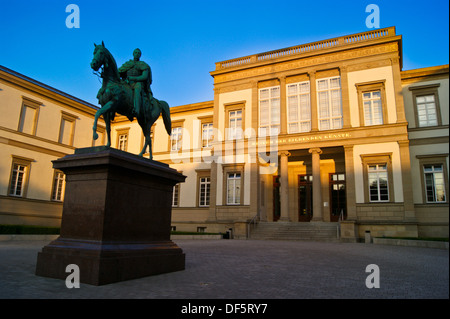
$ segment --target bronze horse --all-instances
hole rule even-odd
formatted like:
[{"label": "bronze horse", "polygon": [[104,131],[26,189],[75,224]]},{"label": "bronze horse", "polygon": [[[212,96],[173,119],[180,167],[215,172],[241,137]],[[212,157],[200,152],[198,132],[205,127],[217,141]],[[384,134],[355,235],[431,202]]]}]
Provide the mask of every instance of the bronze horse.
[{"label": "bronze horse", "polygon": [[[94,121],[93,132],[94,141],[98,138],[97,129],[98,118],[103,115],[105,121],[108,140],[106,147],[111,147],[110,127],[111,121],[113,121],[116,113],[126,116],[132,121],[134,119],[133,106],[134,108],[133,91],[131,86],[120,78],[116,62],[111,53],[105,47],[103,41],[101,45],[95,45],[94,56],[90,67],[96,72],[103,66],[101,76],[103,80],[102,86],[97,95],[101,108],[96,112]],[[158,100],[144,93],[142,106],[143,110],[137,117],[138,122],[142,129],[145,139],[145,143],[139,155],[143,157],[148,145],[149,149],[149,158],[152,159],[152,147],[150,134],[153,123],[162,115],[163,120],[167,133],[171,135],[171,122],[169,105],[164,101]]]}]

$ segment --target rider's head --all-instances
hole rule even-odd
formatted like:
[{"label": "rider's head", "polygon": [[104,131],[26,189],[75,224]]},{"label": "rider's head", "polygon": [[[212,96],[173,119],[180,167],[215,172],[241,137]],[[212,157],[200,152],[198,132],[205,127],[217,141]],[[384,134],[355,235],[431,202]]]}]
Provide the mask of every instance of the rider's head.
[{"label": "rider's head", "polygon": [[138,48],[134,50],[133,53],[134,60],[139,61],[139,60],[141,56],[141,50]]}]

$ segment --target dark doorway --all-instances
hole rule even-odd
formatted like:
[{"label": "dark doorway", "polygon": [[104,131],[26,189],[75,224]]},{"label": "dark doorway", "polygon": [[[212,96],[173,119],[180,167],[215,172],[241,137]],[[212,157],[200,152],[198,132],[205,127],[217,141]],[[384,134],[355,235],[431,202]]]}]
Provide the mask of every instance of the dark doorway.
[{"label": "dark doorway", "polygon": [[298,186],[299,208],[299,222],[309,222],[311,219],[313,214],[312,207],[312,175],[298,175]]},{"label": "dark doorway", "polygon": [[346,194],[345,173],[333,173],[329,175],[330,177],[329,183],[330,187],[330,203],[331,201],[330,210],[330,221],[335,222],[339,221],[339,217],[342,212],[342,218],[345,219],[346,217]]},{"label": "dark doorway", "polygon": [[280,216],[280,180],[279,182],[280,176],[274,176],[273,179],[273,220],[274,222],[279,220]]}]

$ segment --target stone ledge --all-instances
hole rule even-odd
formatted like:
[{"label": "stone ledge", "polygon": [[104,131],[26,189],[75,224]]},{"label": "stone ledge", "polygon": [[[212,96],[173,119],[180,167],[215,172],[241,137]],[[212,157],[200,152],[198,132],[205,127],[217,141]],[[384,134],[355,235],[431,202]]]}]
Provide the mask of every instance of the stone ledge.
[{"label": "stone ledge", "polygon": [[222,235],[171,235],[170,239],[173,240],[184,240],[182,239],[189,240],[217,240],[222,239]]},{"label": "stone ledge", "polygon": [[0,242],[9,241],[51,241],[56,239],[60,236],[58,235],[36,235],[28,234],[30,235],[12,234],[6,234],[4,235],[0,235]]},{"label": "stone ledge", "polygon": [[373,244],[390,245],[405,246],[414,247],[435,248],[440,249],[444,249],[448,250],[449,248],[449,242],[432,241],[418,240],[397,239],[389,238],[373,238]]}]

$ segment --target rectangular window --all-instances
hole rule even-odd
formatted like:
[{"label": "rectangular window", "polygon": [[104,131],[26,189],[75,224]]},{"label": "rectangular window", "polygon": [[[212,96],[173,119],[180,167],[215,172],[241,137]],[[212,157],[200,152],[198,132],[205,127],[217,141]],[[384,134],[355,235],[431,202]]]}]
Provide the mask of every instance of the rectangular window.
[{"label": "rectangular window", "polygon": [[203,124],[202,125],[202,147],[210,147],[212,146],[213,138],[213,123],[205,123]]},{"label": "rectangular window", "polygon": [[199,206],[201,207],[205,207],[209,206],[210,200],[210,177],[201,177],[199,180]]},{"label": "rectangular window", "polygon": [[228,173],[227,176],[227,205],[238,205],[240,204],[241,190],[240,191],[241,185],[241,173]]},{"label": "rectangular window", "polygon": [[304,82],[296,83],[287,85],[287,96],[288,118],[288,133],[293,134],[291,133],[308,132],[311,130],[311,120],[310,97],[310,84],[308,80]]},{"label": "rectangular window", "polygon": [[13,167],[12,172],[9,193],[10,196],[23,197],[28,166],[23,164],[15,163],[13,163]]},{"label": "rectangular window", "polygon": [[363,93],[364,117],[364,121],[366,126],[383,124],[383,112],[382,105],[381,90],[366,92]]},{"label": "rectangular window", "polygon": [[179,184],[176,184],[173,188],[172,205],[172,207],[178,207],[179,205]]},{"label": "rectangular window", "polygon": [[27,134],[36,135],[38,117],[40,106],[43,104],[23,96],[22,106],[21,111],[19,122],[18,131]]},{"label": "rectangular window", "polygon": [[118,144],[117,148],[120,150],[125,151],[127,151],[128,134],[127,133],[123,133],[118,135]]},{"label": "rectangular window", "polygon": [[232,110],[234,111],[229,111],[229,116],[228,139],[230,140],[241,139],[242,137],[243,130],[242,129],[242,110]]},{"label": "rectangular window", "polygon": [[37,113],[37,109],[36,108],[25,105],[23,105],[18,131],[21,132],[33,135],[35,134],[35,121]]},{"label": "rectangular window", "polygon": [[171,149],[172,151],[176,151],[181,150],[182,144],[182,127],[173,127],[172,129],[172,133],[170,137],[171,145]]},{"label": "rectangular window", "polygon": [[341,89],[340,77],[334,77],[330,78],[321,79],[317,80],[317,92],[318,110],[319,130],[325,130],[338,129],[342,128],[343,124]]},{"label": "rectangular window", "polygon": [[428,164],[423,166],[424,175],[425,181],[426,193],[426,197],[427,203],[441,203],[446,202],[444,175],[443,165],[439,164],[436,165]]},{"label": "rectangular window", "polygon": [[58,142],[64,144],[69,145],[73,145],[74,138],[75,124],[77,117],[74,115],[62,111],[59,136]]},{"label": "rectangular window", "polygon": [[279,134],[280,130],[280,89],[279,85],[274,87],[264,88],[259,90],[259,135],[264,136],[270,136]]},{"label": "rectangular window", "polygon": [[52,193],[52,200],[55,201],[61,201],[63,200],[64,186],[64,173],[60,171],[55,171],[53,182]]},{"label": "rectangular window", "polygon": [[369,198],[370,202],[382,202],[389,201],[389,192],[388,177],[388,173],[387,164],[372,164],[368,166],[368,171],[369,193]]},{"label": "rectangular window", "polygon": [[436,109],[435,94],[430,95],[416,96],[417,115],[418,119],[419,127],[436,126],[438,125],[438,119]]}]

